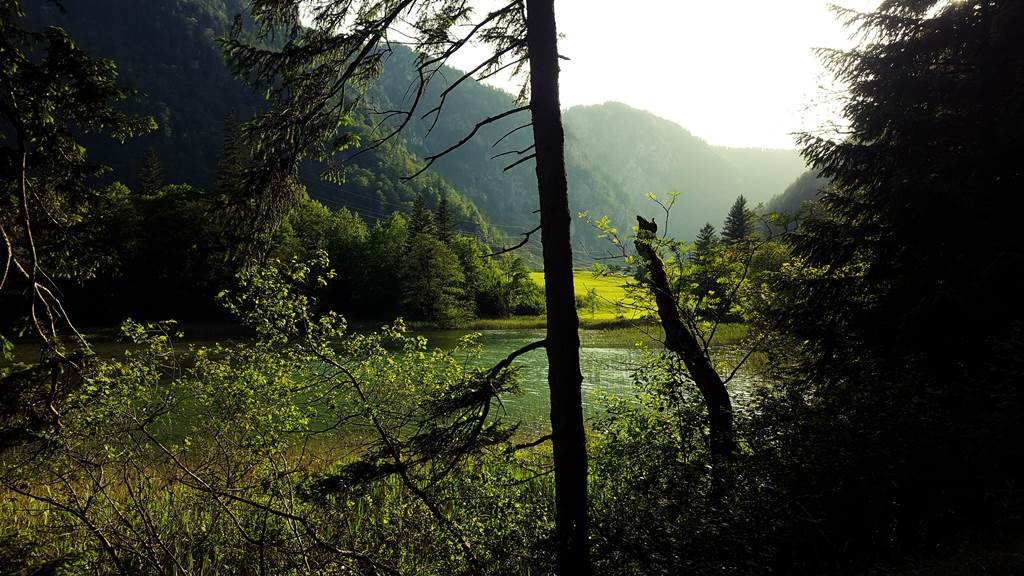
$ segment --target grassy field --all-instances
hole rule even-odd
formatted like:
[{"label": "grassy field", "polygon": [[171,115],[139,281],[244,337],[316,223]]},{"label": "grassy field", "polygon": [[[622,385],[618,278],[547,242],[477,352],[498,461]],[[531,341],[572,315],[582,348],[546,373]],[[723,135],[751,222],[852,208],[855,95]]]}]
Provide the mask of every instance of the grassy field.
[{"label": "grassy field", "polygon": [[[585,325],[596,322],[604,323],[617,321],[624,322],[640,320],[647,316],[647,310],[639,309],[630,299],[625,289],[627,278],[623,276],[607,276],[597,277],[589,270],[574,270],[575,293],[578,300],[582,299],[585,303],[579,309],[580,320]],[[530,277],[540,286],[544,285],[543,272],[533,272]]]}]

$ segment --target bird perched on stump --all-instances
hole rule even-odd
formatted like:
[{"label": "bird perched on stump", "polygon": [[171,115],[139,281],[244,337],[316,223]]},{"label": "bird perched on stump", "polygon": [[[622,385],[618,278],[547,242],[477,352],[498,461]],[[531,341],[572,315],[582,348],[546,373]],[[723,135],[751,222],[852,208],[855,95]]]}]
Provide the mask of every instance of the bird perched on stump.
[{"label": "bird perched on stump", "polygon": [[638,227],[639,232],[649,232],[652,236],[656,235],[657,231],[657,225],[655,220],[653,219],[649,221],[642,217],[642,216],[637,215]]}]

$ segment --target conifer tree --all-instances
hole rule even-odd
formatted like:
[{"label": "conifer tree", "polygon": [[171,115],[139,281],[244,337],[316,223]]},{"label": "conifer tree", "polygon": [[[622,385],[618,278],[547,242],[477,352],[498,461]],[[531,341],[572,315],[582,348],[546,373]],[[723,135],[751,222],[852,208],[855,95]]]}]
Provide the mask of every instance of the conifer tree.
[{"label": "conifer tree", "polygon": [[441,191],[439,202],[435,212],[434,221],[437,237],[444,243],[449,243],[455,234],[455,225],[450,210],[447,192]]},{"label": "conifer tree", "polygon": [[144,196],[153,196],[164,186],[162,170],[162,164],[157,153],[153,147],[149,147],[146,151],[143,160],[142,168],[139,175],[140,191]]},{"label": "conifer tree", "polygon": [[722,240],[726,243],[733,243],[747,238],[753,234],[753,213],[747,208],[745,196],[740,195],[734,203],[729,212],[723,226],[722,235]]},{"label": "conifer tree", "polygon": [[[886,537],[889,550],[925,545],[949,526],[967,530],[967,518],[986,526],[997,524],[997,514],[1020,515],[1021,505],[1000,488],[1024,482],[1019,463],[1024,455],[1022,367],[1024,363],[1021,262],[1020,220],[1024,174],[1019,160],[1024,154],[1024,4],[1014,1],[955,2],[892,0],[865,14],[847,11],[842,14],[864,40],[856,49],[824,51],[825,63],[850,90],[843,107],[847,128],[834,136],[802,135],[805,158],[832,184],[820,195],[821,216],[805,221],[793,239],[795,253],[808,268],[789,282],[776,319],[799,345],[801,360],[793,388],[821,401],[793,437],[845,455],[831,470],[820,468],[799,490],[806,493],[842,480],[842,494],[822,500],[810,514],[831,519],[819,528],[874,553],[877,533],[848,533],[849,518],[856,515],[860,526],[892,527]],[[932,527],[924,539],[920,526]]]},{"label": "conifer tree", "polygon": [[408,223],[408,237],[410,242],[414,241],[415,237],[420,234],[434,235],[435,229],[434,215],[426,208],[425,201],[422,194],[418,194],[414,200]]},{"label": "conifer tree", "polygon": [[237,198],[241,196],[244,174],[244,156],[239,123],[234,113],[230,113],[225,116],[223,124],[222,151],[218,166],[216,181],[216,192],[226,199]]},{"label": "conifer tree", "polygon": [[716,231],[713,225],[706,223],[699,232],[694,244],[694,248],[689,257],[691,262],[697,264],[702,264],[706,262],[720,242]]},{"label": "conifer tree", "polygon": [[402,271],[402,306],[404,314],[411,319],[434,321],[443,327],[453,327],[470,315],[470,304],[467,297],[465,277],[457,255],[437,238],[427,234],[420,234],[405,255]]}]

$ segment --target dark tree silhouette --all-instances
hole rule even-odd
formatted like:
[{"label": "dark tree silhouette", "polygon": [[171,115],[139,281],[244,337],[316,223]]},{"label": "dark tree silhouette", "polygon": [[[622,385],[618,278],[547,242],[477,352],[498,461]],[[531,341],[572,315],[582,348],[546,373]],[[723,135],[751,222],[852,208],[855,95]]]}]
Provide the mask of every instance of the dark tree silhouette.
[{"label": "dark tree silhouette", "polygon": [[153,196],[164,186],[162,164],[156,150],[152,147],[148,147],[144,155],[142,166],[139,176],[140,192],[144,195],[149,196]]},{"label": "dark tree silhouette", "polygon": [[818,495],[809,514],[830,519],[814,528],[843,545],[851,557],[928,544],[976,523],[983,526],[1018,509],[998,486],[1020,485],[1023,440],[1019,417],[1024,409],[1022,377],[1024,311],[1020,304],[1024,250],[1019,234],[1024,170],[1019,160],[1024,154],[1024,34],[1024,4],[1009,1],[953,2],[894,0],[869,13],[839,12],[866,40],[853,51],[823,51],[826,64],[850,90],[843,109],[850,127],[837,137],[806,134],[801,139],[807,159],[832,184],[820,195],[823,214],[803,224],[793,246],[808,269],[790,282],[775,320],[791,334],[802,358],[790,384],[813,410],[790,435],[794,454],[816,444],[843,457],[790,477],[795,492]]},{"label": "dark tree silhouette", "polygon": [[434,215],[434,219],[437,237],[444,243],[449,243],[455,234],[455,226],[449,206],[447,193],[441,191],[439,202]]},{"label": "dark tree silhouette", "polygon": [[708,414],[712,476],[711,500],[713,505],[721,506],[729,490],[731,482],[731,465],[736,446],[731,398],[723,380],[715,368],[707,351],[707,343],[702,343],[680,315],[679,306],[668,278],[663,262],[656,249],[657,225],[638,216],[638,230],[634,244],[646,270],[645,277],[650,290],[655,298],[658,315],[665,333],[665,347],[681,359],[704,401]]},{"label": "dark tree silhouette", "polygon": [[238,119],[232,112],[224,117],[223,126],[222,147],[216,175],[216,192],[228,202],[242,198],[245,176],[245,156]]},{"label": "dark tree silhouette", "polygon": [[117,108],[130,92],[118,87],[116,67],[111,61],[94,58],[79,49],[62,28],[50,27],[43,32],[30,32],[24,25],[25,14],[18,0],[0,4],[0,135],[0,234],[4,252],[0,259],[0,294],[16,285],[18,292],[28,295],[27,312],[32,327],[48,348],[55,349],[59,328],[69,326],[54,279],[87,276],[97,268],[96,255],[82,252],[93,229],[88,226],[88,214],[102,202],[105,194],[95,188],[97,178],[106,170],[89,162],[79,137],[85,132],[97,132],[121,140],[154,127],[153,119],[130,116]]},{"label": "dark tree silhouette", "polygon": [[733,243],[748,238],[753,232],[753,215],[746,205],[746,200],[744,196],[740,195],[730,209],[723,226],[722,233],[722,240],[727,243]]}]

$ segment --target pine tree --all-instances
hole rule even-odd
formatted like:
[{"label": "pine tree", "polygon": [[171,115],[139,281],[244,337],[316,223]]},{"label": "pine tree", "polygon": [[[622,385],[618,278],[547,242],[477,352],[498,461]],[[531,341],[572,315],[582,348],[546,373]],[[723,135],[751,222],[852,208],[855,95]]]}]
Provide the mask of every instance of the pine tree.
[{"label": "pine tree", "polygon": [[223,124],[222,151],[218,166],[216,181],[216,187],[217,193],[226,199],[239,198],[242,192],[245,164],[243,147],[241,141],[240,127],[236,117],[232,112],[225,116]]},{"label": "pine tree", "polygon": [[446,244],[450,242],[455,233],[455,226],[450,211],[447,192],[441,191],[439,202],[435,213],[434,220],[437,238]]},{"label": "pine tree", "polygon": [[458,256],[447,246],[433,236],[421,233],[405,255],[402,271],[402,312],[409,318],[436,322],[443,327],[453,327],[471,315],[471,306],[467,296],[465,278]]},{"label": "pine tree", "polygon": [[717,310],[713,302],[709,302],[709,296],[718,291],[720,269],[715,264],[715,253],[721,243],[715,229],[710,223],[706,223],[699,233],[689,257],[690,262],[693,266],[689,281],[693,283],[694,294],[702,304],[700,313],[707,317],[716,317]]},{"label": "pine tree", "polygon": [[722,233],[722,240],[727,244],[736,242],[747,238],[753,234],[753,215],[746,205],[746,199],[741,194],[731,208],[724,223]]},{"label": "pine tree", "polygon": [[424,197],[420,193],[414,200],[408,223],[408,235],[411,242],[418,234],[433,235],[435,231],[434,215],[426,208]]},{"label": "pine tree", "polygon": [[706,223],[699,232],[694,244],[694,248],[689,256],[691,262],[697,264],[702,264],[706,262],[720,242],[716,230],[710,223]]},{"label": "pine tree", "polygon": [[850,532],[849,517],[856,516],[861,527],[888,527],[887,549],[923,546],[950,526],[969,531],[968,518],[984,527],[999,523],[999,511],[1012,518],[1023,508],[1000,488],[1024,482],[1019,463],[1024,456],[1022,367],[1024,363],[1021,263],[1020,215],[1022,211],[1024,139],[1024,3],[1014,1],[954,2],[891,0],[869,14],[844,13],[866,41],[854,50],[825,52],[826,63],[850,92],[844,107],[846,128],[838,137],[802,136],[805,158],[833,184],[822,193],[820,217],[806,221],[794,237],[794,251],[808,271],[788,284],[775,319],[799,345],[800,361],[793,389],[816,399],[814,412],[792,435],[797,453],[807,444],[845,456],[820,468],[797,491],[808,493],[843,482],[842,494],[819,502],[809,513],[826,520],[819,528],[841,537],[855,550],[875,551],[875,532]]},{"label": "pine tree", "polygon": [[141,170],[139,175],[140,191],[144,196],[153,196],[164,186],[162,171],[162,165],[158,155],[153,147],[148,147],[145,153]]}]

